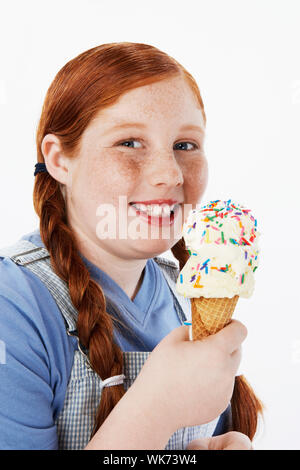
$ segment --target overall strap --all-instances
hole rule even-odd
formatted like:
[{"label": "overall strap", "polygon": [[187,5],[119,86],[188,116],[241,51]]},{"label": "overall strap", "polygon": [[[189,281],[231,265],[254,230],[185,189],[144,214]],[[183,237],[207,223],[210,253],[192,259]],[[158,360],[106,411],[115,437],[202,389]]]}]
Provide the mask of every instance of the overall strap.
[{"label": "overall strap", "polygon": [[186,321],[191,319],[191,308],[190,299],[179,294],[176,289],[176,283],[179,273],[179,269],[174,261],[168,259],[163,257],[153,257],[154,261],[159,265],[173,295],[175,302],[175,306],[182,323]]},{"label": "overall strap", "polygon": [[31,242],[27,240],[18,240],[15,244],[0,248],[0,257],[8,257],[15,262],[24,255],[26,256],[26,260],[30,261],[31,259],[34,260],[42,256],[49,256],[49,253],[45,249],[41,247],[37,247],[36,245]]}]

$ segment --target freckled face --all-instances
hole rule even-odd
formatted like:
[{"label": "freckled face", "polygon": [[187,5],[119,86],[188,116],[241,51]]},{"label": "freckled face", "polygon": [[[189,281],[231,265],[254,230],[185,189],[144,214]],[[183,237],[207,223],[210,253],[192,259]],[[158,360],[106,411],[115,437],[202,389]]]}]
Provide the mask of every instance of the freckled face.
[{"label": "freckled face", "polygon": [[[183,204],[190,204],[194,207],[201,199],[207,183],[207,163],[204,152],[204,122],[202,113],[197,101],[188,85],[182,77],[176,77],[133,89],[121,96],[117,103],[101,111],[90,124],[83,134],[79,153],[70,163],[70,181],[67,185],[67,206],[69,222],[71,226],[95,244],[116,255],[125,258],[147,258],[155,256],[171,248],[181,236],[181,228],[184,217]],[[158,199],[176,199],[181,205],[172,227],[154,227],[136,213],[128,203],[138,201],[148,201]],[[99,207],[104,204],[113,205],[115,212],[116,237],[103,239],[99,238],[99,224],[105,218],[107,222],[112,221],[107,212],[99,212]],[[139,123],[143,128],[135,126],[124,128],[115,127],[120,123]],[[120,237],[119,222],[125,230],[124,219],[127,223],[127,234]],[[190,124],[200,127],[200,131],[192,129],[181,130],[182,127]],[[131,233],[140,234],[140,238],[134,240]],[[125,197],[127,202],[120,204],[120,196]]]}]

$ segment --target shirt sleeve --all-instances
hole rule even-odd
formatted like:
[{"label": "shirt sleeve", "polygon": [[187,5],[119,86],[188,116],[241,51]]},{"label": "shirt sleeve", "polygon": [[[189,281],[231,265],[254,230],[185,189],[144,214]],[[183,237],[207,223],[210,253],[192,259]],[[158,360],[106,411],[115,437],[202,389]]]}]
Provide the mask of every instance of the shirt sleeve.
[{"label": "shirt sleeve", "polygon": [[0,448],[9,450],[14,449],[58,449],[58,444],[56,428],[53,417],[52,405],[54,397],[50,381],[49,358],[38,324],[35,320],[34,307],[15,301],[0,290],[0,297],[0,427]]}]

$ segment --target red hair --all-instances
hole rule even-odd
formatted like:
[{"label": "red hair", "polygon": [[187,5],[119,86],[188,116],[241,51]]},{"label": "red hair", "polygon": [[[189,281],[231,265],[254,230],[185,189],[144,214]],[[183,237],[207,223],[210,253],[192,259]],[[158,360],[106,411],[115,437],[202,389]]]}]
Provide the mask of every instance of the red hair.
[{"label": "red hair", "polygon": [[[162,80],[181,75],[187,82],[193,92],[206,121],[203,103],[197,83],[188,71],[172,57],[153,46],[141,43],[119,42],[103,44],[85,51],[65,64],[56,75],[48,90],[44,101],[36,135],[37,162],[45,162],[41,147],[44,136],[50,133],[54,134],[59,138],[62,152],[70,158],[74,157],[80,146],[81,136],[91,121],[99,111],[113,104],[127,91]],[[67,283],[72,303],[78,312],[77,329],[80,343],[89,350],[89,360],[94,370],[102,379],[121,374],[123,366],[122,350],[113,341],[113,320],[106,310],[106,300],[101,286],[91,279],[89,272],[80,256],[74,235],[67,223],[65,200],[63,196],[61,184],[48,173],[44,172],[36,174],[33,195],[34,208],[40,219],[40,228],[41,238],[50,255],[51,264],[56,274]],[[235,390],[233,397],[233,413],[236,430],[242,431],[252,438],[256,429],[257,412],[261,410],[253,392],[248,389],[241,394]],[[96,432],[125,392],[123,385],[104,388],[95,418],[95,423],[92,435]],[[173,254],[179,261],[185,258],[187,253],[182,239],[172,249]],[[240,406],[234,406],[236,401]]]}]

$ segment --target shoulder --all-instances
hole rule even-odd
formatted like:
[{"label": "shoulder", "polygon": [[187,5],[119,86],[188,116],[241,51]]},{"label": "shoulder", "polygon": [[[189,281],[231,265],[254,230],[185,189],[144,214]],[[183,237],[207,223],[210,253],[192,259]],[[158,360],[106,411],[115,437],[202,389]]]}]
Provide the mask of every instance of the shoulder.
[{"label": "shoulder", "polygon": [[29,287],[29,283],[24,271],[17,265],[8,257],[4,258],[0,257],[0,296],[1,298],[16,304],[16,306],[25,306],[30,299],[32,293]]},{"label": "shoulder", "polygon": [[[2,339],[14,347],[18,342],[21,348],[25,352],[31,357],[31,353],[35,352],[45,363],[49,367],[57,353],[57,349],[69,350],[69,341],[66,332],[64,320],[54,299],[47,288],[42,281],[24,266],[20,266],[13,262],[9,257],[0,258],[0,327]],[[61,348],[57,347],[61,343]]]},{"label": "shoulder", "polygon": [[39,310],[39,306],[46,293],[43,289],[43,285],[37,277],[33,277],[32,273],[22,266],[19,266],[8,257],[2,258],[0,256],[0,297],[3,303],[4,299],[8,303],[14,305],[19,312],[30,312],[32,322],[36,314]]}]

